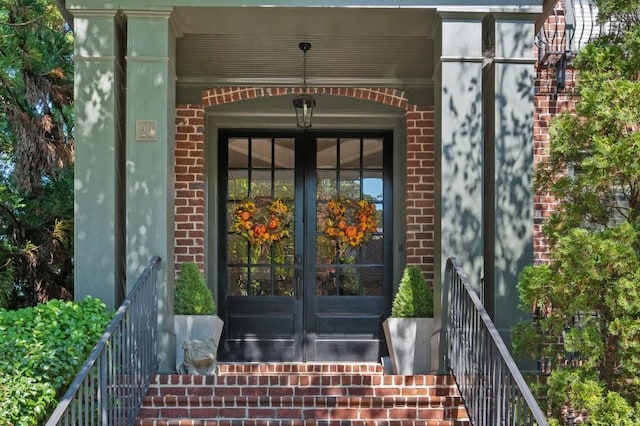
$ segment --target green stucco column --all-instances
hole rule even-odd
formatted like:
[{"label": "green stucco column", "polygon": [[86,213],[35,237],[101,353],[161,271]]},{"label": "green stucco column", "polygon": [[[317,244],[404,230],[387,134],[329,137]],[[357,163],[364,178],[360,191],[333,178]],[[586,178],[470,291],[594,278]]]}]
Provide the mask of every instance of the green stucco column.
[{"label": "green stucco column", "polygon": [[130,290],[149,259],[156,254],[162,258],[162,269],[158,279],[159,314],[158,333],[158,352],[161,371],[175,371],[175,340],[173,334],[172,284],[173,280],[174,142],[175,92],[174,35],[172,29],[170,11],[124,11],[127,18],[127,30],[126,163],[126,266],[127,286]]},{"label": "green stucco column", "polygon": [[483,271],[483,170],[484,166],[483,151],[482,60],[482,21],[485,14],[451,10],[439,10],[441,22],[435,41],[438,61],[434,75],[436,100],[436,200],[434,300],[443,302],[434,306],[435,333],[432,340],[432,368],[444,368],[444,344],[446,340],[443,318],[448,308],[448,289],[443,279],[446,258],[456,256],[473,282],[479,286]]},{"label": "green stucco column", "polygon": [[121,16],[114,11],[74,10],[75,42],[74,54],[75,72],[75,194],[74,217],[75,222],[74,285],[74,295],[77,300],[89,295],[102,299],[110,309],[116,309],[124,297],[124,265],[122,261],[124,250],[124,200],[117,188],[123,181],[123,159],[124,141],[123,132],[124,72],[121,48],[124,36]]},{"label": "green stucco column", "polygon": [[485,282],[484,303],[497,328],[509,346],[512,326],[525,315],[518,308],[519,299],[516,284],[522,268],[533,263],[533,152],[534,70],[533,61],[534,21],[537,15],[496,13],[488,24],[487,32],[496,34],[488,40],[495,40],[495,46],[489,46],[493,51],[493,60],[486,73],[486,113],[487,121],[485,143],[488,179],[486,186]]}]

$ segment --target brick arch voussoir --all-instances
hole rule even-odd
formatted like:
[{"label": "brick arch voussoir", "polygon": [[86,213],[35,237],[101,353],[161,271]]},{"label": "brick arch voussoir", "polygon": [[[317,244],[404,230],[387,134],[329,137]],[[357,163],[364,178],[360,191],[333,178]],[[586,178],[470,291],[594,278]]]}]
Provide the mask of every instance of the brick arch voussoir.
[{"label": "brick arch voussoir", "polygon": [[[204,108],[258,98],[276,96],[293,95],[302,93],[302,88],[274,87],[269,88],[257,87],[217,87],[203,91],[202,96],[202,104]],[[409,107],[409,103],[404,91],[392,88],[354,88],[332,87],[316,87],[307,89],[307,93],[313,94],[324,95],[341,96],[369,101],[395,107],[401,108],[405,110]]]}]

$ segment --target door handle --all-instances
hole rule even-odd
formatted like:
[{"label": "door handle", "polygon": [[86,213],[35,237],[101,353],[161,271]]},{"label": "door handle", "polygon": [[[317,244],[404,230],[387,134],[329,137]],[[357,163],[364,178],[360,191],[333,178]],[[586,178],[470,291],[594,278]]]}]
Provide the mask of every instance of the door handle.
[{"label": "door handle", "polygon": [[302,258],[299,254],[295,256],[294,273],[294,292],[296,299],[300,300],[302,297],[302,290],[301,286],[302,278]]}]

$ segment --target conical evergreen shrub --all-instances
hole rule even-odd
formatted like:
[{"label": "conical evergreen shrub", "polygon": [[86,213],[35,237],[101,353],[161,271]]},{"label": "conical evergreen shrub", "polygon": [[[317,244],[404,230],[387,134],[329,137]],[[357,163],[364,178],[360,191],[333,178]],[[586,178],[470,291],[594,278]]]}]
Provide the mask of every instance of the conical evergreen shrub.
[{"label": "conical evergreen shrub", "polygon": [[405,269],[393,302],[391,316],[397,318],[433,317],[433,296],[431,288],[428,285],[421,270],[415,266],[408,266]]},{"label": "conical evergreen shrub", "polygon": [[204,277],[196,263],[192,262],[183,263],[176,282],[174,300],[174,310],[175,314],[184,315],[213,315],[215,312],[215,306],[213,296],[205,282]]}]

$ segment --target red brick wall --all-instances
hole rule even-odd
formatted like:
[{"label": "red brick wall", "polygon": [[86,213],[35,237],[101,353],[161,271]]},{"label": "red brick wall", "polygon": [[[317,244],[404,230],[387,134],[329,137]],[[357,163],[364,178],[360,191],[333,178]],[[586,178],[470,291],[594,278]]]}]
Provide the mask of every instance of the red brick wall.
[{"label": "red brick wall", "polygon": [[[537,169],[540,162],[548,159],[550,139],[549,131],[549,127],[553,118],[560,113],[574,111],[575,101],[569,93],[555,94],[541,93],[535,95],[534,102],[534,164]],[[542,229],[544,220],[554,211],[557,204],[556,200],[549,194],[538,191],[534,195],[534,264],[546,263],[549,259],[549,248],[547,240],[544,236]]]},{"label": "red brick wall", "polygon": [[[176,153],[175,267],[177,272],[183,262],[193,261],[204,267],[204,225],[205,221],[204,210],[204,111],[206,107],[260,97],[288,95],[301,92],[301,88],[218,87],[203,92],[202,105],[179,105],[176,109]],[[400,108],[406,110],[407,126],[407,221],[408,225],[406,247],[407,263],[421,266],[428,278],[433,278],[434,224],[434,109],[420,110],[414,105],[409,104],[404,92],[387,88],[343,88],[321,87],[308,89],[312,93],[357,98]]]},{"label": "red brick wall", "polygon": [[[561,113],[575,111],[575,100],[573,93],[577,76],[575,70],[570,67],[566,70],[565,87],[559,89],[556,79],[556,68],[552,60],[545,63],[535,63],[536,76],[535,83],[534,110],[534,167],[537,168],[541,162],[548,159],[550,142],[549,127],[553,118]],[[556,208],[557,202],[549,193],[535,192],[534,197],[534,264],[549,262],[549,244],[542,231],[544,221]],[[546,22],[544,28],[549,37],[564,33],[564,19],[563,0],[557,2],[555,10]],[[562,51],[561,37],[555,37],[555,45],[551,47],[550,51]],[[535,51],[536,59],[539,56]]]},{"label": "red brick wall", "polygon": [[204,146],[204,107],[192,105],[181,105],[176,108],[175,163],[175,255],[176,273],[179,269],[179,265],[186,262],[197,262],[203,270],[205,252],[204,247],[205,235]]},{"label": "red brick wall", "polygon": [[406,163],[407,173],[406,198],[407,232],[406,251],[407,265],[420,265],[428,281],[433,280],[434,268],[434,241],[435,195],[434,191],[435,177],[434,110],[421,111],[412,105],[407,110],[407,154]]}]

